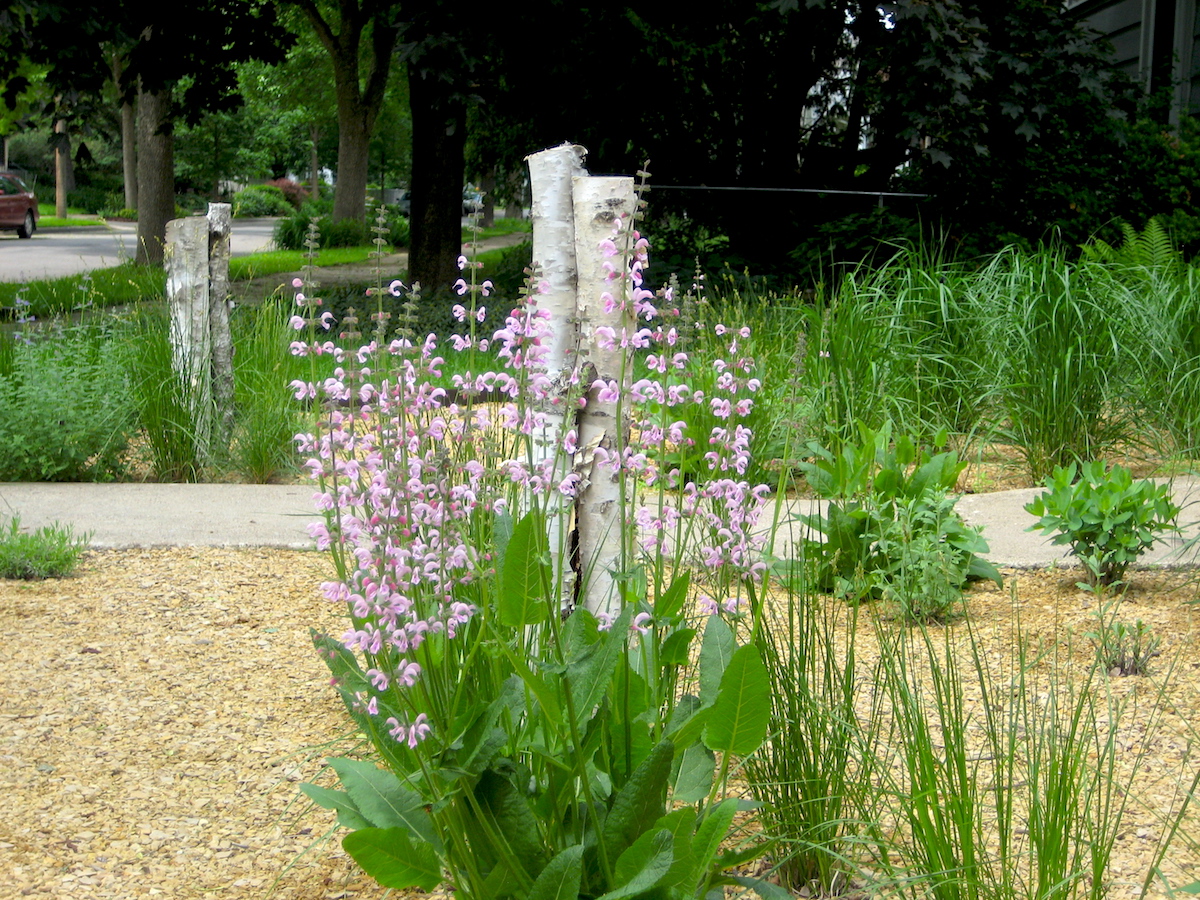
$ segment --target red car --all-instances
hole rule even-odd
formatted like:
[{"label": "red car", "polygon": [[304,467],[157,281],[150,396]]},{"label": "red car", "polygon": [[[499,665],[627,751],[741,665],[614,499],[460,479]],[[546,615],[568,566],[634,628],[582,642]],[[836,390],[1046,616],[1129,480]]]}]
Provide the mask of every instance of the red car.
[{"label": "red car", "polygon": [[38,216],[38,206],[35,194],[14,174],[0,171],[0,230],[15,230],[19,238],[25,239],[30,238],[36,229]]}]

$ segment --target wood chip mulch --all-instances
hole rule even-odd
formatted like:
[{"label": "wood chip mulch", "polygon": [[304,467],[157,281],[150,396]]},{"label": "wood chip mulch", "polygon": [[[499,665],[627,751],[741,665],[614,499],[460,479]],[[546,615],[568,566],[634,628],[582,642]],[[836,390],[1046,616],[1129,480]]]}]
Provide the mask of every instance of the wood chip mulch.
[{"label": "wood chip mulch", "polygon": [[[300,551],[181,549],[90,552],[76,577],[47,582],[0,582],[0,798],[0,898],[213,898],[276,897],[285,900],[375,900],[389,894],[358,872],[341,848],[331,813],[309,806],[296,785],[321,776],[321,759],[350,749],[346,716],[308,639],[309,626],[340,633],[339,612],[320,599],[317,586],[331,574],[325,556]],[[1179,802],[1179,789],[1191,780],[1198,758],[1187,753],[1200,725],[1200,639],[1195,574],[1138,572],[1125,611],[1146,621],[1164,641],[1157,674],[1174,667],[1164,723],[1155,740],[1145,778],[1135,789],[1139,811],[1118,843],[1112,897],[1131,898],[1162,830],[1157,816]],[[1074,586],[1077,574],[1052,571],[1011,573],[1020,600],[1014,606],[1008,589],[979,588],[968,603],[982,631],[1002,635],[1016,610],[1026,631],[1053,642],[1074,633],[1077,651],[1096,611]],[[1167,858],[1174,887],[1200,877],[1200,830],[1191,816]],[[1149,693],[1152,679],[1109,679],[1116,691]],[[1128,759],[1137,748],[1136,728],[1129,734]]]}]

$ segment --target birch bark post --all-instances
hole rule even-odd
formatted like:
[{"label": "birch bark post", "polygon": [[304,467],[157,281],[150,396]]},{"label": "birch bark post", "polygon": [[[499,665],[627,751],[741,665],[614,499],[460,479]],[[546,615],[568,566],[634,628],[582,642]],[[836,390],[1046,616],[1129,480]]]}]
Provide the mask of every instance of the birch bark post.
[{"label": "birch bark post", "polygon": [[[576,177],[573,181],[574,226],[577,268],[576,314],[579,322],[581,352],[586,354],[584,382],[588,386],[587,403],[579,418],[579,448],[603,448],[609,455],[619,454],[627,443],[629,431],[629,407],[621,401],[600,401],[598,388],[589,387],[598,381],[615,382],[622,397],[626,396],[632,375],[632,358],[629,344],[618,339],[613,349],[603,349],[596,339],[596,330],[602,326],[611,327],[616,335],[632,334],[636,328],[630,296],[608,312],[600,296],[608,291],[619,301],[622,290],[627,295],[628,250],[610,261],[622,280],[610,281],[600,243],[613,237],[614,224],[624,216],[624,229],[631,229],[637,201],[633,177]],[[590,612],[615,615],[621,606],[614,575],[629,568],[622,518],[626,513],[619,480],[612,467],[597,465],[589,458],[584,487],[576,502],[580,566],[587,575],[581,602]]]},{"label": "birch bark post", "polygon": [[[564,400],[569,384],[569,374],[574,365],[573,352],[577,345],[576,320],[576,248],[573,217],[572,179],[586,173],[583,164],[585,149],[568,143],[530,155],[526,160],[529,167],[532,196],[531,219],[533,228],[532,257],[549,289],[538,297],[538,306],[550,314],[549,348],[545,359],[546,373],[553,383],[550,400],[542,410],[546,418],[545,430],[534,446],[534,464],[553,458],[556,464],[555,479],[559,482],[570,473],[570,461],[562,450],[564,434],[575,426],[575,411],[567,409]],[[566,611],[574,606],[578,574],[572,563],[572,509],[570,500],[556,493],[557,508],[547,508],[548,544],[555,569],[555,583],[561,585],[561,606]]]},{"label": "birch bark post", "polygon": [[234,384],[232,339],[230,326],[229,283],[229,262],[231,251],[231,205],[227,203],[210,203],[207,216],[208,233],[209,324],[211,339],[211,353],[213,388],[213,399],[216,409],[216,438],[223,447],[228,447],[232,436],[234,421]]},{"label": "birch bark post", "polygon": [[170,314],[170,333],[174,364],[190,408],[201,459],[207,461],[210,455],[212,426],[211,340],[209,316],[209,222],[204,216],[170,220],[166,225],[166,249],[164,259],[168,272],[167,291]]}]

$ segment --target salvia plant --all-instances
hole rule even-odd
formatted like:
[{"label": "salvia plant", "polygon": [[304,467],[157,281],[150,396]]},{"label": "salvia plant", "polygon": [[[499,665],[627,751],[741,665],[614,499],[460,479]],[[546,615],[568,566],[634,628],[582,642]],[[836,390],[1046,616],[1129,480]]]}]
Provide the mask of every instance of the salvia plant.
[{"label": "salvia plant", "polygon": [[[313,636],[347,708],[372,749],[365,759],[330,759],[341,789],[306,784],[311,800],[337,812],[348,854],[385,887],[430,889],[446,881],[464,898],[703,897],[719,895],[721,884],[754,882],[733,869],[765,851],[765,844],[740,833],[737,815],[746,805],[730,788],[730,778],[764,740],[770,711],[768,677],[752,636],[759,624],[749,612],[764,566],[752,532],[766,493],[741,477],[749,462],[749,429],[721,424],[702,436],[686,436],[679,409],[695,403],[727,416],[757,388],[733,330],[723,368],[731,375],[703,397],[683,378],[689,364],[670,316],[671,292],[656,296],[641,284],[648,243],[620,217],[603,247],[611,284],[602,304],[625,324],[592,328],[564,373],[545,370],[551,323],[538,303],[543,281],[530,269],[525,296],[491,336],[476,333],[492,288],[464,257],[455,313],[463,327],[450,343],[468,361],[449,392],[438,384],[443,360],[435,339],[411,331],[419,287],[394,282],[378,288],[407,298],[397,323],[363,313],[342,318],[339,342],[321,332],[333,321],[303,289],[293,324],[308,336],[292,344],[293,354],[335,362],[332,376],[293,382],[297,398],[324,403],[320,433],[299,436],[325,518],[310,530],[336,566],[337,576],[322,587],[327,599],[344,605],[348,619],[344,634]],[[605,486],[621,512],[592,553],[572,533],[594,484]],[[687,438],[704,442],[707,465],[687,482],[657,462]],[[598,408],[620,426],[592,437],[580,422]],[[634,380],[627,350],[645,351],[648,376]],[[625,361],[609,376],[595,361],[615,351]],[[780,888],[758,883],[763,896],[783,896]],[[499,357],[500,371],[472,368]],[[356,341],[359,322],[375,334]],[[630,427],[638,408],[652,411]]]}]

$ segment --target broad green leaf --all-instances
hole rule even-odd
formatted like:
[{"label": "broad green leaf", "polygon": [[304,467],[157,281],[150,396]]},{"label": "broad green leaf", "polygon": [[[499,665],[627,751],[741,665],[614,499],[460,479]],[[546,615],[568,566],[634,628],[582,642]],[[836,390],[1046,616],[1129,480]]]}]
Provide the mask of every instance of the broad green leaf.
[{"label": "broad green leaf", "polygon": [[583,845],[574,845],[562,851],[550,861],[538,876],[529,892],[527,900],[578,900],[582,874]]},{"label": "broad green leaf", "polygon": [[655,821],[663,814],[666,804],[667,787],[674,750],[673,742],[664,740],[654,747],[650,754],[635,770],[619,791],[608,814],[603,830],[603,839],[610,857],[617,856],[633,843],[648,823]]},{"label": "broad green leaf", "polygon": [[549,609],[546,593],[552,581],[552,569],[544,558],[546,537],[544,517],[535,511],[530,511],[515,524],[506,551],[499,588],[498,617],[501,624],[510,627],[521,627],[545,621]]},{"label": "broad green leaf", "polygon": [[502,862],[510,854],[530,874],[538,870],[542,854],[537,821],[530,808],[527,796],[515,786],[509,778],[495,771],[488,771],[482,775],[475,789],[476,804],[480,812],[490,819],[491,832],[507,843],[508,854],[498,852],[495,857]]},{"label": "broad green leaf", "polygon": [[602,895],[598,900],[623,900],[637,895],[655,886],[670,870],[673,860],[673,834],[666,828],[644,834],[618,858],[613,875],[616,885],[614,889]]},{"label": "broad green leaf", "polygon": [[692,851],[695,862],[695,868],[692,874],[697,883],[708,871],[716,858],[723,840],[727,837],[737,809],[736,801],[732,798],[727,798],[710,809],[704,819],[697,828],[692,845]]},{"label": "broad green leaf", "polygon": [[613,675],[624,652],[624,642],[632,615],[632,606],[626,606],[608,631],[599,633],[599,639],[579,661],[569,663],[567,675],[575,710],[581,725],[590,719],[595,708],[610,688]]},{"label": "broad green leaf", "polygon": [[338,825],[352,830],[356,830],[371,827],[371,823],[365,819],[345,792],[324,787],[313,784],[306,783],[300,785],[301,791],[313,801],[317,806],[337,812]]},{"label": "broad green leaf", "polygon": [[734,635],[726,622],[720,616],[712,615],[707,621],[699,659],[699,698],[703,707],[711,706],[715,701],[723,674],[734,652],[736,645]]},{"label": "broad green leaf", "polygon": [[699,743],[692,743],[683,753],[674,781],[672,793],[673,802],[695,803],[706,797],[711,787],[715,770],[715,758],[711,750]]},{"label": "broad green leaf", "polygon": [[378,768],[370,762],[339,758],[329,758],[328,763],[334,769],[347,793],[361,814],[374,826],[381,828],[401,827],[431,843],[436,843],[432,825],[420,795],[403,787],[393,773]]},{"label": "broad green leaf", "polygon": [[697,818],[695,807],[688,806],[676,810],[658,820],[650,831],[665,829],[671,832],[673,843],[673,860],[669,871],[660,881],[658,886],[663,889],[683,887],[685,895],[690,896],[695,885],[691,875],[696,868],[692,847],[692,840]]},{"label": "broad green leaf", "polygon": [[655,600],[654,609],[654,617],[659,620],[672,618],[678,614],[687,598],[690,584],[690,574],[686,569],[674,578],[670,586]]},{"label": "broad green leaf", "polygon": [[752,877],[738,876],[731,876],[728,880],[752,891],[764,900],[794,900],[794,896],[791,892],[776,884]]},{"label": "broad green leaf", "polygon": [[722,679],[717,698],[708,718],[705,730],[705,742],[711,749],[745,757],[761,746],[766,734],[770,712],[770,688],[768,675],[757,648],[746,644],[734,653]]},{"label": "broad green leaf", "polygon": [[659,665],[664,668],[681,668],[687,665],[690,659],[692,643],[696,635],[696,630],[692,628],[682,628],[671,633],[663,642],[659,652]]},{"label": "broad green leaf", "polygon": [[413,842],[405,828],[369,828],[352,832],[343,839],[342,844],[347,853],[373,878],[382,886],[390,888],[417,887],[425,891],[431,891],[441,883],[442,875],[437,855],[432,846],[423,841]]}]

